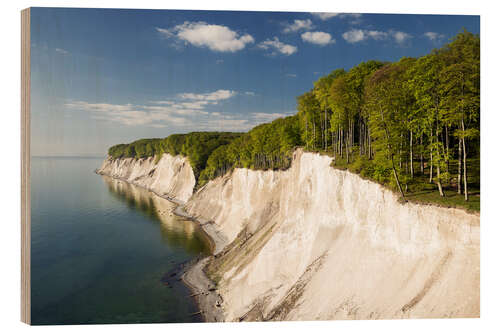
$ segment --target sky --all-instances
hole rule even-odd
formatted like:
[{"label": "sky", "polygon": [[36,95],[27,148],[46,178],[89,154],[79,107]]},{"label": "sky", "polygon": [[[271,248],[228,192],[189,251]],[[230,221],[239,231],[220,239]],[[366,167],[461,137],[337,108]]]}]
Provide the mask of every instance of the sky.
[{"label": "sky", "polygon": [[349,69],[361,62],[371,60],[396,61],[403,57],[419,57],[443,45],[464,28],[473,33],[479,33],[480,16],[436,15],[319,13],[299,12],[257,12],[137,10],[56,8],[33,8],[31,12],[31,146],[32,156],[104,156],[108,148],[114,144],[130,142],[140,138],[156,138],[194,131],[246,131],[261,123],[296,113],[296,97],[311,89],[316,79],[338,68]]}]

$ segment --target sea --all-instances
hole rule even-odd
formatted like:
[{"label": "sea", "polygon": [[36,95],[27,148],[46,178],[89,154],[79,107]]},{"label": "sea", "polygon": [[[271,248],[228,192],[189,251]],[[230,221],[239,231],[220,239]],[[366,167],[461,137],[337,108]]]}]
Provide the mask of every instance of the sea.
[{"label": "sea", "polygon": [[31,162],[31,320],[34,325],[143,323],[180,323],[201,321],[195,301],[190,295],[190,290],[174,275],[180,266],[210,252],[210,241],[195,223],[176,216],[171,213],[175,205],[142,188],[105,176],[97,175],[94,171],[103,161],[104,157],[32,157]]}]

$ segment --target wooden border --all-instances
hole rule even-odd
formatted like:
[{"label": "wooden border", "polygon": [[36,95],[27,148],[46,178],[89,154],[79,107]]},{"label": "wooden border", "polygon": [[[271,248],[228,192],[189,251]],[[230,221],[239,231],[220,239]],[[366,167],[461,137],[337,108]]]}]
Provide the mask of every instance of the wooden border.
[{"label": "wooden border", "polygon": [[30,193],[30,91],[30,9],[28,8],[21,11],[21,321],[28,324],[31,324],[31,294],[30,281],[31,273],[30,269],[31,233],[31,216]]}]

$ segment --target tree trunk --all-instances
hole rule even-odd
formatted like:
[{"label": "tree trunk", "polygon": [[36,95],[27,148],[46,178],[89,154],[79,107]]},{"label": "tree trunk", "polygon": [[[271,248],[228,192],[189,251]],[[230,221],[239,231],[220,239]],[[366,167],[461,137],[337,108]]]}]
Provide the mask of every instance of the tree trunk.
[{"label": "tree trunk", "polygon": [[441,166],[440,168],[441,162],[441,155],[440,146],[441,148],[440,142],[439,123],[440,122],[436,121],[436,133],[435,131],[436,137],[436,142],[437,146],[436,153],[437,166],[436,164],[437,177],[436,175],[438,188],[441,197],[444,197],[444,194],[442,186],[441,177],[440,179],[441,171]]},{"label": "tree trunk", "polygon": [[326,116],[326,109],[325,107],[324,113],[325,117],[324,121],[325,125],[324,127],[325,137],[324,149],[326,152],[327,147],[328,137],[327,127]]},{"label": "tree trunk", "polygon": [[[464,175],[463,177],[464,187],[464,191],[465,201],[468,201],[468,192],[467,173],[467,156],[465,138],[464,136],[462,140],[463,148],[463,171]],[[465,133],[465,127],[463,117],[462,118],[461,124],[463,133]]]},{"label": "tree trunk", "polygon": [[[350,118],[348,122],[347,145],[347,150],[349,155],[351,152],[351,143],[352,143],[351,139],[352,131],[351,121]],[[348,162],[349,164],[349,161]]]},{"label": "tree trunk", "polygon": [[345,140],[346,150],[345,148],[346,152],[346,156],[347,164],[349,164],[349,132],[347,136],[347,139]]},{"label": "tree trunk", "polygon": [[443,197],[445,196],[443,190],[440,178],[440,166],[438,162],[437,167],[437,183],[439,192],[441,197]]},{"label": "tree trunk", "polygon": [[366,141],[368,152],[368,158],[371,159],[372,157],[371,145],[370,130],[369,125],[369,121],[367,118],[366,123]]},{"label": "tree trunk", "polygon": [[363,152],[363,131],[362,120],[360,116],[359,119],[359,156],[362,156]]},{"label": "tree trunk", "polygon": [[352,153],[352,136],[353,136],[352,134],[353,130],[354,126],[353,128],[354,123],[353,121],[349,119],[349,153]]},{"label": "tree trunk", "polygon": [[381,118],[384,129],[387,142],[387,148],[391,158],[391,162],[392,166],[393,174],[395,178],[397,185],[398,188],[402,198],[406,203],[406,199],[400,183],[397,171],[395,167],[394,158],[394,156],[390,142],[390,137],[388,129],[384,119],[383,112],[384,111],[380,110]]},{"label": "tree trunk", "polygon": [[[406,152],[404,153],[405,163],[405,174],[408,175],[408,153]],[[407,184],[405,184],[405,193],[407,190]]]},{"label": "tree trunk", "polygon": [[353,143],[354,131],[354,122],[355,121],[351,120],[350,129],[350,144],[349,142],[350,150],[351,155],[353,152],[353,145],[354,141]]},{"label": "tree trunk", "polygon": [[328,146],[328,138],[327,121],[327,110],[325,106],[325,112],[324,110],[325,118],[325,146],[324,150],[326,151]]},{"label": "tree trunk", "polygon": [[351,135],[351,152],[353,151],[354,143],[355,126],[354,118],[351,122],[351,128],[352,126]]},{"label": "tree trunk", "polygon": [[[463,155],[463,173],[464,191],[465,201],[468,201],[468,193],[467,172],[467,156],[465,138],[465,130],[464,119],[464,115],[462,107],[461,108],[462,114],[461,121],[462,133],[463,139],[462,137]],[[463,101],[464,91],[464,77],[462,72],[462,77],[461,75],[462,83],[462,99]]]},{"label": "tree trunk", "polygon": [[313,150],[315,149],[316,139],[315,123],[315,120],[313,123]]},{"label": "tree trunk", "polygon": [[420,137],[420,169],[422,176],[424,173],[424,169],[423,154],[424,150],[423,143],[423,133]]},{"label": "tree trunk", "polygon": [[403,192],[399,179],[398,174],[395,167],[394,162],[393,154],[391,153],[392,170],[393,170],[394,177],[395,177],[398,188],[403,200],[406,202],[406,199]]},{"label": "tree trunk", "polygon": [[401,133],[400,138],[399,156],[399,168],[401,171],[402,167],[402,160],[403,156],[402,155],[403,139],[403,133]]},{"label": "tree trunk", "polygon": [[331,135],[332,151],[336,152],[335,151],[336,147],[335,138],[334,132],[335,131],[331,130]]},{"label": "tree trunk", "polygon": [[333,130],[331,131],[332,135],[332,148],[334,156],[334,165],[336,164],[337,154],[336,143],[334,135],[334,131]]},{"label": "tree trunk", "polygon": [[410,132],[410,170],[412,180],[414,176],[413,158],[413,134],[411,130]]},{"label": "tree trunk", "polygon": [[[464,193],[465,201],[468,201],[468,194],[467,171],[467,155],[465,137],[464,111],[463,110],[462,106],[463,104],[461,102],[461,126],[462,132],[461,145],[460,147],[460,140],[459,143],[459,149],[461,146],[462,150],[463,156],[462,155],[463,165],[463,185],[464,185],[463,189]],[[461,73],[462,75],[462,100],[463,102],[464,90],[464,80],[463,73]],[[459,181],[460,179],[460,168],[459,166]],[[460,186],[459,184],[458,192],[460,193]],[[460,157],[458,162],[460,167]],[[460,155],[460,148],[459,150],[459,157]]]},{"label": "tree trunk", "polygon": [[458,167],[457,186],[457,192],[458,194],[462,194],[462,150],[462,140],[460,137],[459,141],[458,154]]},{"label": "tree trunk", "polygon": [[372,154],[372,150],[371,141],[370,130],[368,126],[367,134],[368,150],[368,158],[371,160],[373,156]]},{"label": "tree trunk", "polygon": [[306,118],[306,127],[305,125],[306,133],[306,141],[305,139],[306,143],[306,150],[308,150],[308,122]]},{"label": "tree trunk", "polygon": [[446,170],[449,174],[449,169],[450,163],[449,158],[450,160],[449,151],[449,138],[448,129],[448,125],[446,125],[445,127],[445,131],[446,149],[446,156],[447,170]]},{"label": "tree trunk", "polygon": [[433,154],[432,143],[433,139],[432,134],[433,132],[431,127],[431,134],[429,139],[430,141],[431,146],[430,153],[430,170],[429,183],[432,183],[433,177]]},{"label": "tree trunk", "polygon": [[321,112],[319,112],[320,127],[321,135],[321,142],[319,146],[320,150],[323,149],[324,145],[324,122],[323,118],[321,114]]},{"label": "tree trunk", "polygon": [[340,155],[342,159],[343,157],[343,129],[340,129],[339,132],[339,145]]}]

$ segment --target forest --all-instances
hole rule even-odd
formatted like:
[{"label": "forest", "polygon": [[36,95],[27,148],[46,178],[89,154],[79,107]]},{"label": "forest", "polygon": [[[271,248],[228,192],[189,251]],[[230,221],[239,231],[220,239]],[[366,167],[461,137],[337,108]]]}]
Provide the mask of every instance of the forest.
[{"label": "forest", "polygon": [[241,133],[221,132],[194,132],[186,134],[174,134],[162,139],[158,138],[150,139],[141,139],[128,144],[120,144],[113,146],[108,149],[108,154],[112,159],[129,157],[138,158],[155,157],[157,162],[163,153],[167,153],[174,156],[179,155],[187,156],[197,179],[206,165],[207,159],[216,148],[226,145],[236,138],[241,136]]},{"label": "forest", "polygon": [[447,44],[420,58],[403,58],[396,62],[366,61],[348,70],[336,69],[316,81],[309,91],[297,97],[297,114],[255,127],[246,133],[204,132],[171,135],[164,139],[144,139],[111,147],[107,153],[113,158],[159,156],[163,153],[179,154],[189,157],[199,186],[236,168],[267,169],[285,169],[290,166],[293,150],[297,147],[332,156],[332,167],[349,170],[363,177],[377,182],[397,192],[403,201],[431,202],[451,207],[458,206],[475,211],[479,211],[480,103],[480,37],[465,30],[457,35]]}]

